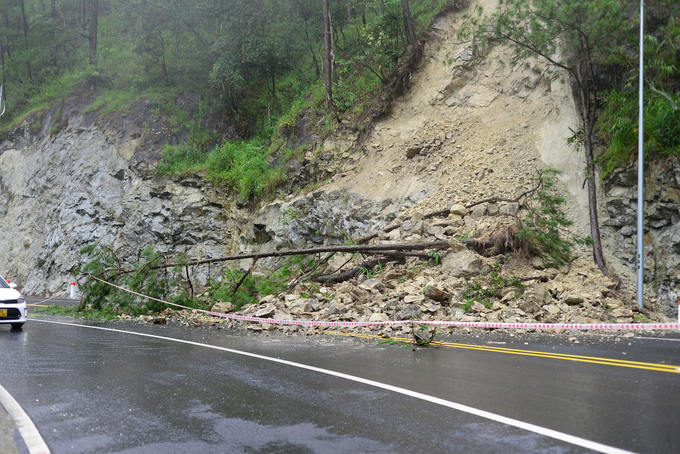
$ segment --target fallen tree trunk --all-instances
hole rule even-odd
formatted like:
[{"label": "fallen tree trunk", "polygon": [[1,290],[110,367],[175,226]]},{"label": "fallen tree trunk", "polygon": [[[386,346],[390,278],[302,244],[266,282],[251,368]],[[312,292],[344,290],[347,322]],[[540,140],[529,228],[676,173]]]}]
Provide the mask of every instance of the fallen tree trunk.
[{"label": "fallen tree trunk", "polygon": [[359,265],[345,272],[329,275],[325,275],[317,276],[312,279],[314,282],[325,283],[336,283],[343,282],[352,278],[363,272],[371,269],[380,264],[392,262],[401,262],[405,261],[405,255],[384,255],[384,256],[373,258],[365,261]]},{"label": "fallen tree trunk", "polygon": [[[298,255],[309,255],[321,253],[337,252],[342,253],[357,253],[386,252],[388,256],[391,250],[394,255],[404,251],[419,251],[431,249],[441,250],[450,248],[448,241],[433,241],[435,242],[413,243],[385,244],[363,245],[340,245],[306,249],[298,249],[234,255],[227,256],[210,259],[199,260],[182,263],[168,263],[149,267],[150,270],[159,269],[170,268],[179,266],[183,267],[246,259],[258,259],[270,257],[280,257]],[[135,272],[138,270],[121,270],[119,274],[126,274]]]}]

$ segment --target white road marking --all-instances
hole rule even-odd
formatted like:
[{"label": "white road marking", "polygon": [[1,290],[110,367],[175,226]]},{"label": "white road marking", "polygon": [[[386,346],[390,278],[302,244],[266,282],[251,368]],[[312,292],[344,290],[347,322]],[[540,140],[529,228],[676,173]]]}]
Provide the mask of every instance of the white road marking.
[{"label": "white road marking", "polygon": [[33,321],[95,329],[158,339],[198,346],[226,352],[273,362],[332,376],[379,388],[447,407],[463,412],[545,436],[606,454],[634,454],[633,452],[595,442],[557,431],[506,417],[489,412],[406,389],[367,379],[277,358],[186,340],[124,330],[61,322],[33,319]]},{"label": "white road marking", "polygon": [[7,411],[9,415],[14,421],[28,449],[30,454],[49,454],[50,451],[33,422],[23,409],[7,390],[0,385],[0,403]]},{"label": "white road marking", "polygon": [[635,339],[657,340],[666,341],[671,341],[680,342],[680,339],[668,338],[647,337],[640,337],[636,336]]}]

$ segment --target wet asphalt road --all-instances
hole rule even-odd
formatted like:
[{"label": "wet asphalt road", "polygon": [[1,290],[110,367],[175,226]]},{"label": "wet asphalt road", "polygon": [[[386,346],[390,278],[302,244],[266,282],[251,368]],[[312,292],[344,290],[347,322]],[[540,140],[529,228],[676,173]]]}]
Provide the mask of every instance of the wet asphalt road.
[{"label": "wet asphalt road", "polygon": [[[37,322],[37,316],[19,332],[0,326],[0,384],[11,393],[33,420],[53,453],[480,453],[583,453],[588,449],[396,393],[335,377],[203,347],[121,333]],[[231,334],[222,330],[116,323],[96,325],[181,339],[276,357],[391,384],[623,449],[644,453],[680,453],[680,374],[633,368],[456,348],[403,348],[336,336],[295,337]],[[577,346],[548,336],[525,344],[508,338],[506,347],[680,365],[680,341],[635,339],[584,341]],[[481,343],[498,342],[472,337],[468,341]]]}]

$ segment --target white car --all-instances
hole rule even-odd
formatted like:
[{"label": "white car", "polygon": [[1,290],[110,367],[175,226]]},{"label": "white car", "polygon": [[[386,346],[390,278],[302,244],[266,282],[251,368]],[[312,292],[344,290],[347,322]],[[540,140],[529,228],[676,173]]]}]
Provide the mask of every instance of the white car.
[{"label": "white car", "polygon": [[0,276],[0,324],[11,324],[13,329],[20,329],[27,320],[27,307],[23,296],[16,289],[16,284],[9,284],[5,279]]}]

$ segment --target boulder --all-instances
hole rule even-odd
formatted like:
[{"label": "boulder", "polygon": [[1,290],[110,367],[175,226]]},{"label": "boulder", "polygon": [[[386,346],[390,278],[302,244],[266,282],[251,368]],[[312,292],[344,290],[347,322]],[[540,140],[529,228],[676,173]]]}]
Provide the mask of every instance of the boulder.
[{"label": "boulder", "polygon": [[312,312],[313,308],[311,304],[310,299],[304,298],[296,300],[289,304],[287,308],[290,313],[295,315],[299,315],[306,312]]},{"label": "boulder", "polygon": [[467,207],[466,209],[465,206],[458,204],[454,205],[450,208],[450,215],[455,215],[465,217],[468,213]]},{"label": "boulder", "polygon": [[479,312],[483,312],[486,308],[484,305],[476,301],[471,305],[470,309],[471,311],[479,313]]},{"label": "boulder", "polygon": [[346,312],[347,308],[344,304],[338,302],[334,302],[328,309],[328,314],[333,315],[338,315],[342,314]]},{"label": "boulder", "polygon": [[541,284],[534,284],[526,289],[523,295],[523,299],[528,302],[533,302],[541,306],[550,302],[554,299],[545,285]]},{"label": "boulder", "polygon": [[380,292],[384,291],[384,286],[381,282],[374,278],[370,278],[372,279],[368,279],[359,285],[359,288],[364,290],[366,291],[370,291],[374,289]]},{"label": "boulder", "polygon": [[583,296],[576,294],[567,294],[566,296],[562,298],[562,302],[567,304],[570,305],[578,305],[582,304],[585,300]]},{"label": "boulder", "polygon": [[275,313],[276,309],[274,305],[269,305],[255,312],[254,316],[260,318],[271,318]]},{"label": "boulder", "polygon": [[476,254],[470,251],[465,250],[457,253],[448,253],[442,260],[442,267],[443,271],[450,274],[455,277],[469,277],[477,275],[481,272],[482,264],[481,258]]},{"label": "boulder", "polygon": [[518,305],[521,310],[525,312],[534,314],[538,313],[542,309],[540,305],[533,301],[521,301]]},{"label": "boulder", "polygon": [[373,313],[370,317],[369,321],[372,322],[385,322],[389,320],[386,314],[382,313]]},{"label": "boulder", "polygon": [[259,304],[268,304],[273,303],[276,298],[276,296],[274,295],[268,295],[260,299]]},{"label": "boulder", "polygon": [[437,311],[441,309],[441,305],[439,304],[430,304],[426,306],[426,311],[431,313],[433,314],[437,312]]},{"label": "boulder", "polygon": [[551,304],[547,305],[544,305],[543,308],[548,314],[552,316],[557,315],[561,312],[560,308],[558,306]]},{"label": "boulder", "polygon": [[211,311],[215,312],[224,313],[228,313],[232,312],[235,308],[235,306],[230,302],[219,302],[215,304],[214,304],[211,310]]},{"label": "boulder", "polygon": [[424,296],[420,295],[413,294],[409,295],[404,296],[404,302],[408,304],[416,303],[420,303],[424,300]]},{"label": "boulder", "polygon": [[398,318],[401,320],[407,320],[413,317],[420,317],[422,311],[419,305],[415,304],[409,304],[404,306],[398,314]]},{"label": "boulder", "polygon": [[445,302],[450,301],[451,295],[441,288],[441,287],[433,285],[428,285],[423,288],[423,295],[426,297],[438,302]]}]

